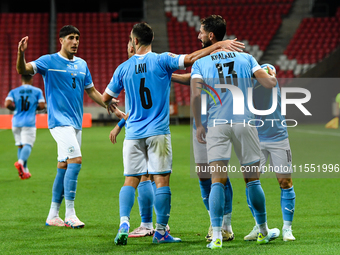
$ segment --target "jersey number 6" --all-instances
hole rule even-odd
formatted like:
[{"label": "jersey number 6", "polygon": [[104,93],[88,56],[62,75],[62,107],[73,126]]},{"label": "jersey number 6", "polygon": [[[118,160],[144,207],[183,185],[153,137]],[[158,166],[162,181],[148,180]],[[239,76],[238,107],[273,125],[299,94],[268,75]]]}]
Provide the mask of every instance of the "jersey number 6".
[{"label": "jersey number 6", "polygon": [[152,106],[151,92],[150,91],[146,86],[145,88],[145,78],[141,78],[140,86],[139,90],[142,106],[145,109],[150,109]]}]

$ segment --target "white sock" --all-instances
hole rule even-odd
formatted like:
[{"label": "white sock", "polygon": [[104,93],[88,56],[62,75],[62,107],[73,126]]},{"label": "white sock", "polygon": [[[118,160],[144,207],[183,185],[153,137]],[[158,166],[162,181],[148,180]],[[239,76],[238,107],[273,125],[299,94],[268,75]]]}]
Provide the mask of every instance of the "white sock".
[{"label": "white sock", "polygon": [[18,162],[19,163],[23,165],[24,165],[24,161],[21,159],[19,159]]},{"label": "white sock", "polygon": [[222,229],[230,233],[232,232],[231,221],[231,213],[227,213],[229,214],[225,214],[223,217],[223,220]]},{"label": "white sock", "polygon": [[213,242],[217,240],[215,239],[220,239],[222,242],[222,238],[221,227],[212,227],[213,229],[213,235],[212,240]]},{"label": "white sock", "polygon": [[284,222],[283,229],[291,229],[292,225],[292,221],[284,221],[283,224]]},{"label": "white sock", "polygon": [[26,167],[25,169],[24,167],[24,172],[27,173],[29,173],[29,169]]},{"label": "white sock", "polygon": [[124,224],[122,223],[127,223],[130,228],[129,219],[129,217],[125,216],[124,216],[120,218],[120,225]]},{"label": "white sock", "polygon": [[166,230],[166,225],[164,225],[156,223],[156,231],[160,233],[162,235],[164,235]]},{"label": "white sock", "polygon": [[65,207],[66,209],[65,214],[65,218],[67,218],[71,216],[76,215],[74,207],[74,200],[65,200]]},{"label": "white sock", "polygon": [[266,222],[262,224],[257,225],[259,226],[259,232],[263,234],[263,236],[269,235],[268,234],[269,229],[268,231],[268,229],[267,222]]},{"label": "white sock", "polygon": [[48,217],[47,216],[47,220],[50,220],[54,218],[59,216],[60,203],[52,202],[51,205]]},{"label": "white sock", "polygon": [[148,229],[153,229],[153,224],[154,223],[150,222],[145,223],[147,222],[141,222],[141,225],[139,226],[144,227]]}]

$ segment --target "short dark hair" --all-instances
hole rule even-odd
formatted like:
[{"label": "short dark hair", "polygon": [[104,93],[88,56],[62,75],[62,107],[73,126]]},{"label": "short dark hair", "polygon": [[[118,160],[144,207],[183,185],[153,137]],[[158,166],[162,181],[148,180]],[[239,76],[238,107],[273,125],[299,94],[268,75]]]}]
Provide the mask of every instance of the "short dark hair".
[{"label": "short dark hair", "polygon": [[31,75],[21,75],[21,78],[22,82],[29,83],[31,83],[33,79],[33,76]]},{"label": "short dark hair", "polygon": [[207,17],[200,20],[201,24],[202,24],[205,31],[214,33],[215,36],[218,41],[222,41],[226,33],[226,21],[219,15],[211,15]]},{"label": "short dark hair", "polygon": [[75,27],[71,25],[66,25],[60,29],[59,34],[59,38],[62,38],[70,34],[78,34],[80,37],[80,33],[79,30]]},{"label": "short dark hair", "polygon": [[153,40],[154,34],[154,33],[150,25],[144,22],[140,23],[138,23],[133,26],[132,32],[137,38],[140,42],[141,45],[143,45],[147,46],[151,44]]}]

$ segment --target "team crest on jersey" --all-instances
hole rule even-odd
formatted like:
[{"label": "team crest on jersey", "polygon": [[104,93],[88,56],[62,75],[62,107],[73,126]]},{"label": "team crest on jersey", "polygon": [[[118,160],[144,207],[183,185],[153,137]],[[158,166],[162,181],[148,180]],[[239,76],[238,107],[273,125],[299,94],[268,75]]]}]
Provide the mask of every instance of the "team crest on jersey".
[{"label": "team crest on jersey", "polygon": [[179,55],[177,55],[172,53],[168,53],[169,56],[175,58]]},{"label": "team crest on jersey", "polygon": [[68,148],[68,152],[71,153],[73,153],[75,150],[74,146],[72,146]]}]

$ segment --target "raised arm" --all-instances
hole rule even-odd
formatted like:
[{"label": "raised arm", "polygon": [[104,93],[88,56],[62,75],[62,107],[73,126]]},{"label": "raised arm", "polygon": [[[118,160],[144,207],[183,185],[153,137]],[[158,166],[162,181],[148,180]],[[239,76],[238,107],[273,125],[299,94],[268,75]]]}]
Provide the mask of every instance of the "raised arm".
[{"label": "raised arm", "polygon": [[18,73],[23,75],[30,74],[34,74],[33,66],[29,63],[26,63],[25,56],[25,50],[27,49],[28,37],[27,35],[26,37],[22,38],[19,43],[18,46],[18,51],[16,67]]},{"label": "raised arm", "polygon": [[219,49],[225,49],[235,51],[243,51],[239,48],[243,48],[245,47],[243,43],[236,41],[238,39],[233,39],[235,40],[230,40],[220,41],[210,46],[186,55],[184,61],[184,66],[187,67],[193,65],[194,62],[199,59],[208,55],[214,51],[218,50]]},{"label": "raised arm", "polygon": [[171,79],[172,83],[173,82],[179,83],[185,85],[189,85],[190,87],[190,81],[191,75],[190,73],[182,74],[177,74],[173,73]]}]

